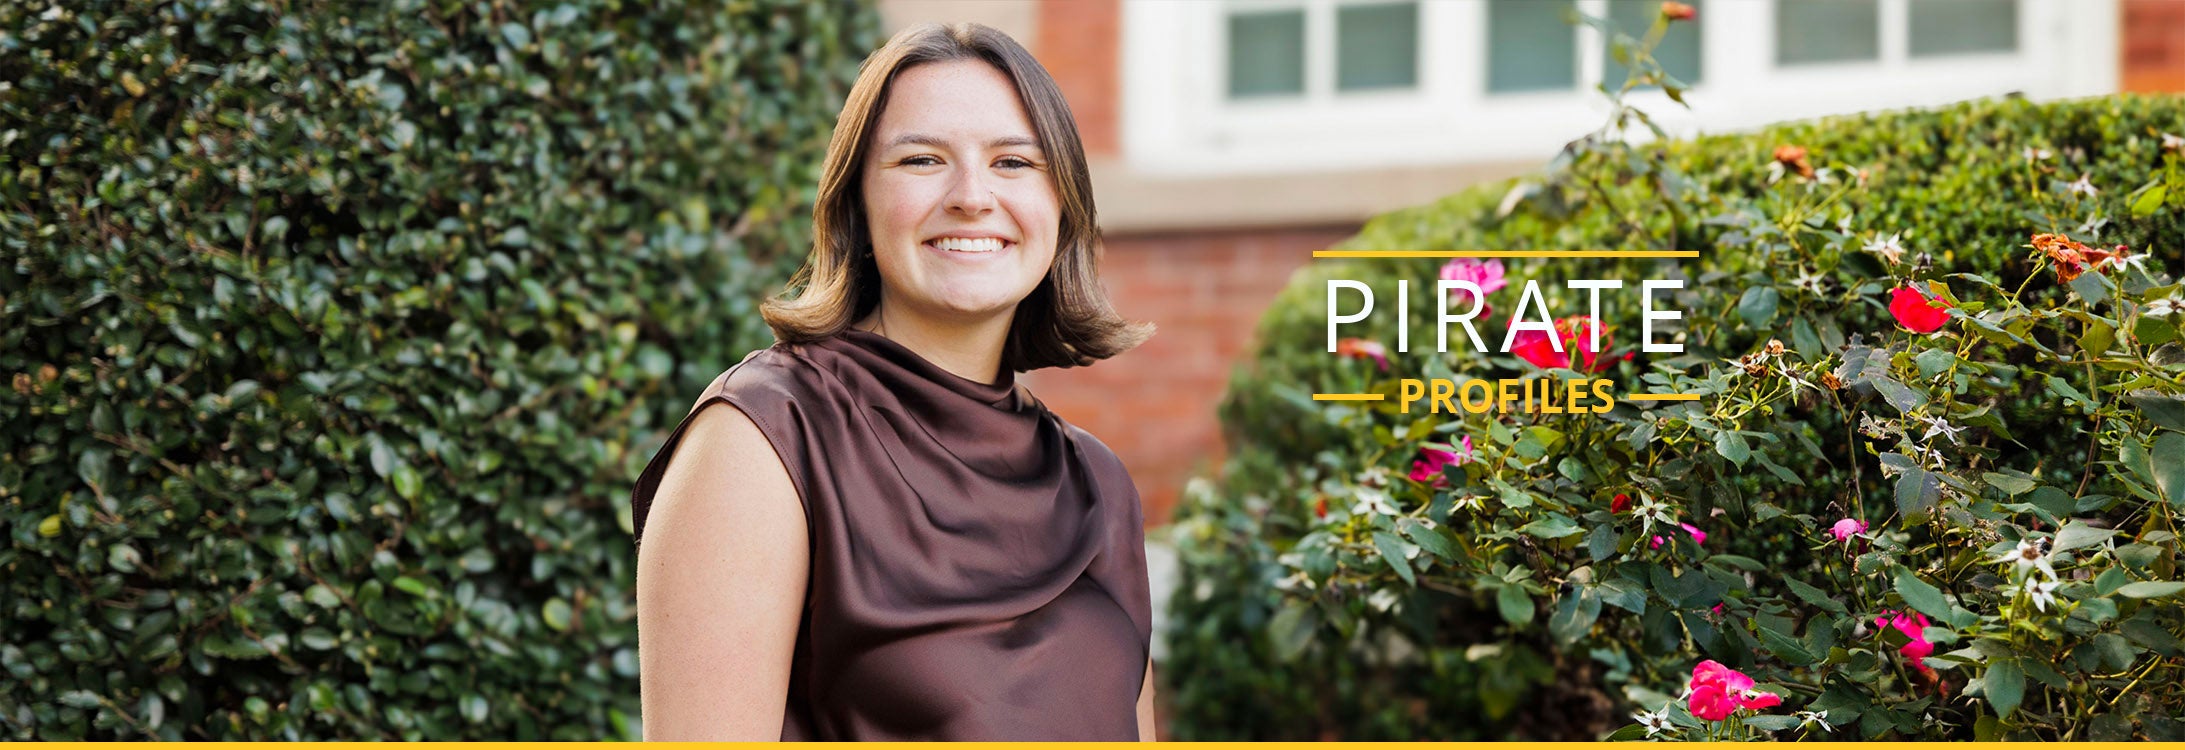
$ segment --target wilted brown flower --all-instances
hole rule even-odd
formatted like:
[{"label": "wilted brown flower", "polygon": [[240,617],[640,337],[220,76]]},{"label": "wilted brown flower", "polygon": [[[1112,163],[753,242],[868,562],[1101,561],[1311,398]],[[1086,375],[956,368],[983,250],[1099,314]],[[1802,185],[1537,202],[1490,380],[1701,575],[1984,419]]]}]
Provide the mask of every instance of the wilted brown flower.
[{"label": "wilted brown flower", "polygon": [[1841,378],[1831,371],[1825,371],[1821,373],[1819,380],[1821,384],[1825,387],[1831,390],[1840,390],[1844,387],[1844,383]]},{"label": "wilted brown flower", "polygon": [[2032,235],[2031,246],[2047,255],[2055,265],[2060,283],[2069,283],[2087,271],[2101,272],[2111,264],[2124,262],[2129,256],[2128,248],[2121,244],[2110,250],[2093,248],[2062,235],[2045,233]]},{"label": "wilted brown flower", "polygon": [[1778,339],[1770,339],[1767,343],[1765,351],[1772,356],[1781,356],[1785,353],[1786,349],[1785,345]]},{"label": "wilted brown flower", "polygon": [[1774,160],[1803,177],[1809,179],[1814,176],[1814,171],[1807,159],[1808,151],[1801,146],[1789,145],[1782,145],[1775,148],[1773,155]]}]

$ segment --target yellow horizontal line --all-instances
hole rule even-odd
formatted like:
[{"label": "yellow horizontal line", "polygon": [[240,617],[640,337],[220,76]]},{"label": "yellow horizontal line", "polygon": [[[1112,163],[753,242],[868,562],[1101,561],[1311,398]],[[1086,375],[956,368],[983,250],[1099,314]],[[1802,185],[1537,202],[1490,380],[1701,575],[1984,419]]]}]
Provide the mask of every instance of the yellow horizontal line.
[{"label": "yellow horizontal line", "polygon": [[1700,399],[1700,394],[1628,394],[1624,398],[1631,401],[1688,401]]},{"label": "yellow horizontal line", "polygon": [[1329,393],[1314,393],[1312,399],[1316,401],[1380,401],[1385,399],[1385,394]]},{"label": "yellow horizontal line", "polygon": [[1644,250],[1628,251],[1606,250],[1333,250],[1320,250],[1313,253],[1314,258],[1588,258],[1698,258],[1699,252],[1690,250]]}]

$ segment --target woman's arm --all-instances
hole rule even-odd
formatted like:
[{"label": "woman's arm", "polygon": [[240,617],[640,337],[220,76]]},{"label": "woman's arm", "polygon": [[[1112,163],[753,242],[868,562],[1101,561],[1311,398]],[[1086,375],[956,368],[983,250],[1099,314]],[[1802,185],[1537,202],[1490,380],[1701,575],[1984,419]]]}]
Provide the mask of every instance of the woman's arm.
[{"label": "woman's arm", "polygon": [[1154,689],[1153,664],[1149,658],[1147,665],[1140,695],[1137,702],[1136,710],[1139,738],[1141,742],[1157,741],[1154,705]]},{"label": "woman's arm", "polygon": [[639,553],[637,583],[643,729],[646,740],[778,740],[781,736],[793,651],[806,590],[809,555],[804,510],[787,471],[769,443],[749,417],[734,407],[701,408],[679,443],[654,497]]}]

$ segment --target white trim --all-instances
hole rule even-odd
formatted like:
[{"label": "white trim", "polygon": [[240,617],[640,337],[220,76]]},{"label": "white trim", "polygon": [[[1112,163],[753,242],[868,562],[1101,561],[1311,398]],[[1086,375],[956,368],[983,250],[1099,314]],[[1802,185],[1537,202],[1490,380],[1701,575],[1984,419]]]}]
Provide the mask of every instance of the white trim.
[{"label": "white trim", "polygon": [[[1149,178],[1348,171],[1547,158],[1558,146],[1599,126],[1606,107],[1593,89],[1604,57],[1598,33],[1584,28],[1578,41],[1579,85],[1569,92],[1486,93],[1486,0],[1421,0],[1418,86],[1404,91],[1334,93],[1334,14],[1340,0],[1126,0],[1123,11],[1122,137],[1125,161],[1132,171]],[[1913,59],[1906,55],[1907,0],[1880,0],[1881,61],[1776,65],[1772,0],[1708,0],[1696,22],[1704,24],[1701,81],[1684,95],[1694,108],[1689,113],[1658,92],[1636,94],[1635,100],[1674,133],[1734,131],[1782,120],[1918,106],[2018,92],[2040,100],[2114,92],[2118,65],[2117,0],[2020,0],[2018,48],[2014,53]],[[1307,90],[1304,97],[1238,102],[1226,98],[1226,13],[1237,7],[1305,7],[1307,14]],[[1585,11],[1601,13],[1607,0],[1577,0]]]}]

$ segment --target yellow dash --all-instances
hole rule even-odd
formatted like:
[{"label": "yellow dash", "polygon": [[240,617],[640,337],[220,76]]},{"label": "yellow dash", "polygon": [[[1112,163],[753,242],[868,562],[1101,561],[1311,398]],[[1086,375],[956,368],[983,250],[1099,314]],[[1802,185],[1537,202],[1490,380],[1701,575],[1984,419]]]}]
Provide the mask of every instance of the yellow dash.
[{"label": "yellow dash", "polygon": [[1689,250],[1638,250],[1628,251],[1606,250],[1349,250],[1320,250],[1313,253],[1314,258],[1589,258],[1698,258],[1700,252]]},{"label": "yellow dash", "polygon": [[1690,401],[1699,399],[1701,394],[1628,394],[1624,398],[1631,401]]},{"label": "yellow dash", "polygon": [[1312,399],[1316,401],[1380,401],[1385,399],[1385,394],[1327,393],[1314,393]]}]

